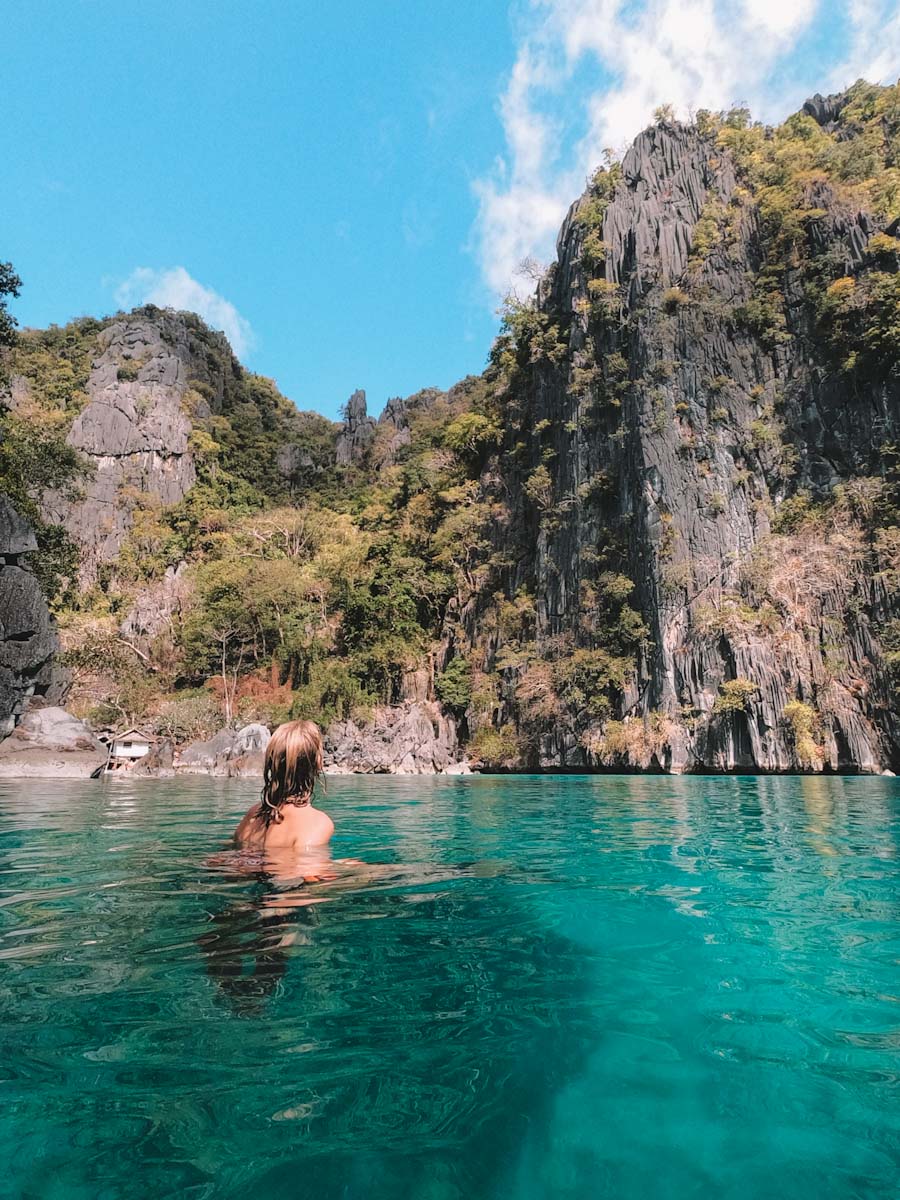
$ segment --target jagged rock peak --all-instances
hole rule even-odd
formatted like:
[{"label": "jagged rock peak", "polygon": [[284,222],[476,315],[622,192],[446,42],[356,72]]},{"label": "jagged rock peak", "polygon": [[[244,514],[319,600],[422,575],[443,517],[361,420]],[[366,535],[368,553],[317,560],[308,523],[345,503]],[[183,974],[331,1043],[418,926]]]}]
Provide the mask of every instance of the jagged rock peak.
[{"label": "jagged rock peak", "polygon": [[370,446],[375,434],[376,421],[367,414],[366,392],[362,389],[357,389],[350,397],[343,409],[343,424],[338,435],[335,449],[336,461],[339,466],[347,466],[357,462],[363,457]]},{"label": "jagged rock peak", "polygon": [[849,100],[849,95],[846,91],[823,97],[819,92],[805,101],[802,111],[813,118],[818,124],[827,130],[832,129],[837,123],[842,112]]},{"label": "jagged rock peak", "polygon": [[367,415],[367,401],[365,389],[356,389],[344,406],[345,423],[351,428],[363,423],[369,419]]},{"label": "jagged rock peak", "polygon": [[389,423],[398,428],[406,424],[407,402],[403,397],[398,396],[389,398],[378,420],[379,424]]}]

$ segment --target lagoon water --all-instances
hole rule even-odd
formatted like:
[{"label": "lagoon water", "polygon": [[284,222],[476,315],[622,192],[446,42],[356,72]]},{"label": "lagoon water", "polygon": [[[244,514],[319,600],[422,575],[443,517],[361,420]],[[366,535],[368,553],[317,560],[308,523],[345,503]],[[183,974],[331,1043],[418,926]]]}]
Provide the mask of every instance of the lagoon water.
[{"label": "lagoon water", "polygon": [[617,1200],[896,1197],[900,1173],[900,780],[851,778],[471,777],[331,779],[325,804],[338,823],[333,856],[363,859],[371,867],[337,866],[334,880],[291,887],[208,863],[254,795],[252,785],[223,781],[3,782],[0,786],[1,1194],[43,1200],[117,1200],[121,1197],[315,1197],[319,1200],[530,1200],[613,1197]]}]

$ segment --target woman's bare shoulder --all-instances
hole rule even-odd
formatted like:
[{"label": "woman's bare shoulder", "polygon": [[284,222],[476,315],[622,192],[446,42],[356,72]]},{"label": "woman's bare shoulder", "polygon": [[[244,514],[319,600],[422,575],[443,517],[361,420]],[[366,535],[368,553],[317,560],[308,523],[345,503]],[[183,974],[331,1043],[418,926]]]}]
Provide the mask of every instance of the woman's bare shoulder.
[{"label": "woman's bare shoulder", "polygon": [[334,832],[334,824],[330,817],[323,811],[310,806],[303,811],[302,822],[298,831],[298,840],[307,845],[316,843],[321,844],[327,842]]}]

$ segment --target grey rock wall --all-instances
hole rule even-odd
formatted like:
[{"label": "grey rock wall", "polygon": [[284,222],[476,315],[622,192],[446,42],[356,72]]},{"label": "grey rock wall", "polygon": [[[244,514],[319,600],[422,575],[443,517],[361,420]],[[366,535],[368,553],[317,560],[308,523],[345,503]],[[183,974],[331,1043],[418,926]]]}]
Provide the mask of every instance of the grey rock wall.
[{"label": "grey rock wall", "polygon": [[28,555],[38,548],[33,531],[5,496],[0,495],[0,737],[10,733],[23,713],[32,695],[47,696],[54,688],[53,658],[58,646],[56,634],[38,582],[28,567]]}]

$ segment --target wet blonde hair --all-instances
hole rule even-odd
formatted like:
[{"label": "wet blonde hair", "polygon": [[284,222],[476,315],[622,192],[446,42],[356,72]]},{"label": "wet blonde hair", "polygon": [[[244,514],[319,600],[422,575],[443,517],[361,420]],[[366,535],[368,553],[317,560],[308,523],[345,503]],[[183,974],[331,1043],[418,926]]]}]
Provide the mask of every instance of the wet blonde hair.
[{"label": "wet blonde hair", "polygon": [[284,804],[306,805],[310,803],[314,787],[323,773],[323,747],[321,734],[317,725],[310,720],[297,720],[283,724],[276,729],[268,744],[265,756],[260,814],[266,825],[283,821],[281,809]]}]

